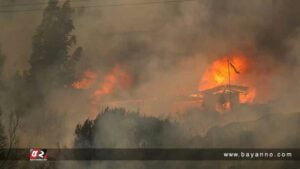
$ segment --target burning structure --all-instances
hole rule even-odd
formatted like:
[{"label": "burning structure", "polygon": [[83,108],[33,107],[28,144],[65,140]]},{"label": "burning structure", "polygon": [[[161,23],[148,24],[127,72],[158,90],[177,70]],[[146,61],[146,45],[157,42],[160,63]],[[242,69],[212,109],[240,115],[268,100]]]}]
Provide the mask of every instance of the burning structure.
[{"label": "burning structure", "polygon": [[192,96],[202,98],[203,102],[203,107],[207,109],[214,109],[221,113],[233,111],[237,105],[244,103],[250,103],[254,101],[255,95],[255,89],[252,85],[250,91],[249,87],[245,81],[241,80],[240,75],[246,72],[248,68],[247,59],[244,55],[236,55],[231,57],[228,56],[214,61],[204,74],[200,83],[199,91],[191,95]]},{"label": "burning structure", "polygon": [[216,87],[201,91],[199,93],[203,95],[204,100],[203,105],[204,107],[209,109],[214,108],[219,112],[221,112],[230,111],[234,109],[234,105],[236,105],[240,104],[240,95],[247,94],[248,90],[248,87],[236,85],[222,85]]}]

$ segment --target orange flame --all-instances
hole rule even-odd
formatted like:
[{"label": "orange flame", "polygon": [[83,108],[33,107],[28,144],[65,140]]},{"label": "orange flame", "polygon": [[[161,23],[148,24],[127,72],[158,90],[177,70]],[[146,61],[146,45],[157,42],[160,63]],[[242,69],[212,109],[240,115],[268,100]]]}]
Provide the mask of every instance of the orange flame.
[{"label": "orange flame", "polygon": [[120,66],[118,65],[114,67],[111,72],[110,72],[105,76],[103,81],[100,85],[100,87],[92,94],[96,97],[107,94],[111,93],[114,88],[128,88],[132,81],[131,77],[127,72],[123,72]]},{"label": "orange flame", "polygon": [[78,89],[85,89],[89,88],[95,83],[97,76],[95,73],[89,70],[88,70],[84,72],[81,79],[80,80],[73,83],[72,86],[73,88]]},{"label": "orange flame", "polygon": [[101,100],[103,96],[111,94],[114,90],[119,90],[126,89],[131,86],[132,81],[132,77],[126,72],[125,72],[122,70],[120,65],[116,65],[107,75],[106,74],[103,80],[99,85],[99,86],[97,90],[93,92],[92,97],[91,96],[92,101],[91,106],[92,104],[91,110],[92,108],[90,115],[92,118],[96,117],[97,113],[97,106],[101,104],[100,101]]},{"label": "orange flame", "polygon": [[[198,89],[200,90],[204,90],[215,87],[221,85],[227,85],[230,79],[230,84],[241,85],[248,87],[249,89],[247,93],[241,93],[239,97],[240,104],[241,103],[252,103],[254,100],[256,96],[256,89],[253,85],[253,82],[249,81],[250,80],[246,77],[249,72],[251,69],[251,62],[249,58],[242,54],[236,54],[238,55],[233,55],[229,56],[230,64],[231,62],[234,67],[234,68],[230,65],[228,63],[228,57],[223,57],[214,61],[204,73],[200,82]],[[235,70],[233,69],[235,68],[237,69]],[[229,69],[229,74],[228,72]]]},{"label": "orange flame", "polygon": [[104,76],[103,80],[98,80],[98,76],[93,72],[89,70],[85,71],[83,74],[81,79],[77,81],[72,84],[72,87],[76,89],[91,89],[96,88],[96,90],[92,92],[91,99],[91,107],[90,116],[91,118],[95,118],[97,114],[97,106],[101,104],[100,101],[101,100],[103,96],[108,95],[114,92],[114,90],[119,90],[126,89],[130,86],[132,82],[132,78],[127,72],[123,71],[120,65],[116,65],[113,69]]},{"label": "orange flame", "polygon": [[[199,89],[199,90],[203,90],[218,86],[219,85],[223,85],[227,84],[229,79],[228,68],[228,61],[226,56],[222,58],[214,61],[211,65],[205,72],[200,82]],[[247,58],[243,55],[235,55],[230,57],[230,61],[236,68],[241,74],[237,74],[230,65],[230,68],[229,66],[230,79],[231,83],[238,83],[239,81],[239,77],[248,70]]]}]

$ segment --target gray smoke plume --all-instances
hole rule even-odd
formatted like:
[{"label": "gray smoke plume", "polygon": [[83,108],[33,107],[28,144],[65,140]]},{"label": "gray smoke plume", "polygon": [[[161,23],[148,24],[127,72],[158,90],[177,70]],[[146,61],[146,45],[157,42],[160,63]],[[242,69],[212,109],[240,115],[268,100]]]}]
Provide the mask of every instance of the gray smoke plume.
[{"label": "gray smoke plume", "polygon": [[[231,131],[228,126],[223,129],[209,130],[215,126],[221,127],[232,122],[254,121],[262,116],[256,108],[243,110],[241,114],[227,116],[223,119],[218,115],[196,109],[182,112],[172,112],[173,106],[178,100],[177,96],[186,95],[198,89],[199,82],[206,69],[214,60],[230,53],[241,52],[251,59],[251,72],[248,78],[255,79],[258,95],[266,95],[269,99],[263,103],[269,106],[268,113],[288,114],[294,112],[299,112],[300,108],[298,102],[300,95],[300,52],[299,48],[300,40],[300,1],[294,0],[225,0],[221,1],[213,0],[177,1],[172,2],[164,1],[155,2],[151,0],[135,1],[131,0],[75,1],[70,1],[75,10],[74,18],[76,41],[83,49],[83,55],[76,69],[78,75],[82,74],[84,69],[89,69],[97,74],[97,86],[116,65],[122,65],[122,70],[129,73],[132,78],[132,84],[124,90],[118,90],[103,98],[97,107],[99,111],[107,106],[125,107],[130,110],[138,111],[144,116],[177,121],[194,136],[209,140],[223,132]],[[20,136],[20,146],[28,146],[33,145],[55,147],[63,145],[71,147],[74,139],[74,131],[76,124],[81,123],[89,116],[91,95],[98,86],[85,90],[78,90],[70,88],[64,88],[46,91],[46,112],[41,112],[37,110],[23,118],[23,122],[29,127],[21,129],[27,132],[39,128],[37,133],[47,133],[47,137],[41,135],[31,143],[29,138]],[[32,7],[27,5],[15,6],[20,3],[44,3],[45,1],[0,0],[0,4],[8,4],[9,8],[0,6],[0,22],[1,26],[0,37],[1,50],[6,57],[4,68],[5,83],[9,86],[23,86],[12,80],[17,71],[21,74],[30,69],[31,42],[37,26],[40,22],[42,17],[42,11],[47,4]],[[1,107],[6,114],[10,113],[16,101],[2,99]],[[241,126],[247,126],[254,131],[261,130],[256,126],[265,127],[259,121],[252,126],[247,122]],[[113,123],[106,122],[104,127],[118,132]],[[5,98],[10,95],[19,96],[23,91],[9,93],[1,92]],[[296,123],[291,123],[285,130],[298,129]],[[139,102],[116,102],[125,100],[143,100]],[[259,146],[266,140],[254,140]],[[35,8],[42,10],[28,12],[23,11]],[[264,133],[266,138],[274,133]],[[45,89],[50,82],[43,82]],[[132,131],[125,131],[122,138]],[[48,116],[47,122],[40,120]],[[243,128],[238,125],[233,126],[237,128]],[[270,126],[273,122],[267,121]],[[284,146],[286,143],[277,143]],[[33,132],[27,135],[37,134]],[[271,137],[278,140],[281,138]],[[31,121],[38,122],[30,124]],[[278,118],[274,123],[278,123]],[[8,10],[12,12],[3,12]]]}]

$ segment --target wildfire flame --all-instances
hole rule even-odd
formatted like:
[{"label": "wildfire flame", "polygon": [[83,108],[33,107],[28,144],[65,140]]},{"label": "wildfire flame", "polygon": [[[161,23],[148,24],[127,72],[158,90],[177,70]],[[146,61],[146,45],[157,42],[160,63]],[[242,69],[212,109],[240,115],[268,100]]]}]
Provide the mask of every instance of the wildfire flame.
[{"label": "wildfire flame", "polygon": [[[204,73],[198,87],[200,91],[220,86],[224,86],[228,85],[230,77],[230,84],[235,85],[248,87],[248,91],[246,92],[239,93],[238,99],[239,103],[251,103],[255,100],[257,92],[255,85],[256,83],[250,71],[254,69],[252,63],[251,59],[245,55],[241,54],[236,55],[224,56],[212,62],[208,68]],[[125,90],[131,86],[132,82],[132,78],[130,74],[124,70],[121,65],[116,65],[109,71],[103,76],[90,70],[85,71],[82,76],[81,79],[73,83],[72,87],[76,89],[87,89],[91,93],[90,97],[91,101],[90,116],[92,118],[96,117],[98,110],[98,106],[102,104],[105,100],[110,98],[105,98],[105,97],[118,91]],[[177,103],[175,107],[176,111],[180,111],[192,106],[196,107],[199,105],[203,105],[203,96],[200,94],[193,94],[189,96],[196,99],[195,100]],[[216,105],[216,110],[231,107],[231,102],[226,101],[228,102],[222,103],[221,108]],[[139,100],[145,100],[144,98]],[[139,101],[138,99],[133,101]],[[200,100],[196,100],[200,98]]]},{"label": "wildfire flame", "polygon": [[129,87],[132,81],[131,76],[126,72],[122,71],[121,66],[118,65],[114,67],[111,72],[110,72],[105,76],[103,81],[99,86],[99,88],[92,94],[96,97],[100,97],[99,96],[111,93],[115,88],[119,88],[124,89]]},{"label": "wildfire flame", "polygon": [[117,65],[102,78],[104,79],[99,79],[99,76],[95,73],[89,70],[85,71],[83,74],[81,79],[77,81],[72,84],[72,87],[76,89],[90,89],[94,90],[91,95],[91,106],[90,117],[93,118],[97,115],[97,108],[101,103],[101,99],[105,96],[111,94],[116,90],[120,90],[129,88],[132,82],[132,78],[129,74],[128,72],[123,71],[121,65]]},{"label": "wildfire flame", "polygon": [[105,95],[107,95],[113,92],[114,90],[118,89],[120,90],[129,88],[132,82],[132,79],[130,75],[126,72],[122,71],[121,66],[117,65],[106,75],[105,74],[104,80],[97,86],[99,86],[97,90],[93,92],[92,99],[92,110],[91,114],[94,115],[97,113],[97,107],[100,103],[101,98]]}]

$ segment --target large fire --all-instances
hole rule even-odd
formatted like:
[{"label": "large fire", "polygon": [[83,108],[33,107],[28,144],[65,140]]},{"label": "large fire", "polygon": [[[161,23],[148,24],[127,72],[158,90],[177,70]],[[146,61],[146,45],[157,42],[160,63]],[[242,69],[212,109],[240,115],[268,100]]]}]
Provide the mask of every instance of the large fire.
[{"label": "large fire", "polygon": [[[253,76],[254,65],[250,58],[242,54],[235,54],[237,55],[224,56],[212,62],[204,73],[198,87],[200,93],[209,89],[221,88],[224,97],[234,90],[229,86],[238,86],[246,88],[247,90],[240,91],[229,95],[230,100],[234,98],[240,103],[253,103],[257,96],[257,91],[255,78]],[[105,102],[110,103],[111,101],[109,96],[119,91],[128,89],[132,83],[132,77],[128,72],[124,71],[124,67],[120,65],[116,65],[104,75],[89,70],[85,71],[80,79],[72,84],[72,87],[76,89],[87,90],[90,94],[91,103],[90,110],[90,117],[94,118],[97,114],[100,105],[101,105]],[[205,98],[203,94],[195,93],[197,94],[192,94],[188,97],[184,96],[177,98],[184,101],[177,101],[173,107],[176,112],[182,111],[192,107],[203,106],[203,99],[205,102]],[[139,99],[119,100],[113,102],[143,102],[144,105],[147,99]],[[231,107],[231,101],[227,102],[221,103],[221,108],[216,105],[216,110],[226,107]],[[229,90],[225,88],[228,85]],[[153,102],[149,102],[150,105]],[[238,93],[238,95],[234,94]],[[193,100],[189,99],[193,98]]]},{"label": "large fire", "polygon": [[241,93],[239,97],[240,104],[241,103],[252,103],[254,100],[256,96],[256,89],[253,83],[247,78],[246,79],[247,74],[251,71],[251,66],[252,62],[249,58],[242,54],[236,54],[238,55],[233,55],[225,56],[221,58],[214,61],[208,68],[203,75],[198,88],[200,90],[204,90],[223,85],[228,85],[230,82],[230,84],[247,86],[249,89],[247,93]]}]

